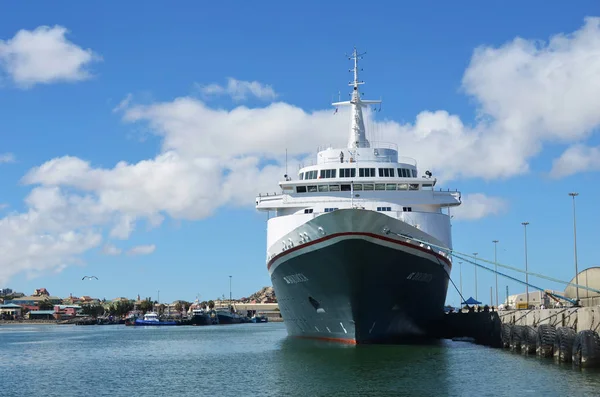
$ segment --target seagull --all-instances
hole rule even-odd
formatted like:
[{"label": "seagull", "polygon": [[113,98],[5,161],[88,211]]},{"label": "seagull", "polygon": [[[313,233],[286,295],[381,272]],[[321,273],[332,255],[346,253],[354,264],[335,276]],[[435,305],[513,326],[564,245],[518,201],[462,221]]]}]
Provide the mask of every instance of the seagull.
[{"label": "seagull", "polygon": [[95,276],[84,276],[82,279],[83,280],[88,279],[92,280],[90,279],[94,279],[98,280],[99,279]]}]

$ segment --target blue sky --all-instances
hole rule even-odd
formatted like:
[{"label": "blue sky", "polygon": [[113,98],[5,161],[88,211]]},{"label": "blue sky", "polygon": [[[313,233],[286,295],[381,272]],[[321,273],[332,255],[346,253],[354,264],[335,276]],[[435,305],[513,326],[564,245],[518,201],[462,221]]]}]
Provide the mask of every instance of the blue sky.
[{"label": "blue sky", "polygon": [[[41,3],[34,9],[15,2],[0,8],[0,213],[0,284],[28,293],[42,286],[57,295],[91,295],[109,299],[119,296],[161,296],[161,300],[212,298],[229,293],[229,275],[233,276],[233,296],[245,296],[270,283],[265,264],[266,215],[254,211],[254,194],[275,189],[286,147],[290,153],[290,169],[324,143],[346,142],[348,119],[331,113],[330,99],[347,95],[350,64],[344,56],[355,46],[368,52],[362,65],[365,97],[385,100],[372,132],[398,143],[402,155],[413,157],[439,177],[438,186],[461,189],[466,202],[452,224],[455,250],[493,258],[493,239],[498,239],[498,260],[517,267],[524,264],[522,221],[528,220],[529,269],[568,281],[573,275],[572,201],[567,192],[577,190],[579,269],[599,265],[592,238],[599,218],[594,205],[598,195],[600,100],[600,30],[594,17],[600,12],[596,1],[581,1],[571,4],[541,1],[496,3],[398,2],[325,4],[310,0],[299,5],[263,2],[260,7],[240,2],[235,7],[187,2],[177,7],[133,2],[71,5],[65,10]],[[479,298],[487,300],[494,276],[479,271]],[[473,295],[473,266],[463,264],[464,295]],[[522,290],[516,283],[500,280],[501,299],[508,284],[511,293]],[[549,288],[564,288],[533,277],[530,282]],[[450,287],[448,303],[459,304],[456,292]],[[94,274],[100,280],[81,282],[82,276]],[[458,264],[452,274],[458,286]]]}]

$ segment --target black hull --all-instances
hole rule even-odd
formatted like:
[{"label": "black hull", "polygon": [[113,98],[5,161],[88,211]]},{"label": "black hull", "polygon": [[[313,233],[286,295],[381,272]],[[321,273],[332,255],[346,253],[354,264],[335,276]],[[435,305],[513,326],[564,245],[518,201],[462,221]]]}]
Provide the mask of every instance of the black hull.
[{"label": "black hull", "polygon": [[239,324],[243,322],[242,318],[238,316],[232,316],[228,314],[225,314],[217,313],[218,319],[218,324]]},{"label": "black hull", "polygon": [[212,320],[208,314],[203,314],[205,315],[194,315],[189,321],[189,325],[199,325],[197,326],[204,325],[210,325],[212,324]]},{"label": "black hull", "polygon": [[447,262],[429,253],[416,252],[399,244],[381,243],[372,238],[348,238],[300,253],[282,257],[275,265],[271,278],[278,300],[280,310],[289,335],[303,337],[332,340],[354,344],[359,343],[399,343],[417,338],[427,338],[435,334],[436,325],[442,316],[448,285]]}]

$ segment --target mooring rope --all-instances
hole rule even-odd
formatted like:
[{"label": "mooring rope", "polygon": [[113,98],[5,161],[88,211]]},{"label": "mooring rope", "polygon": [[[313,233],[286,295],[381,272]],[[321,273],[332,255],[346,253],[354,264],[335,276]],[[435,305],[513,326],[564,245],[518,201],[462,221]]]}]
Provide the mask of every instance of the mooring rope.
[{"label": "mooring rope", "polygon": [[[577,284],[564,281],[540,274],[526,271],[510,266],[476,257],[460,252],[429,242],[418,239],[409,235],[394,232],[386,228],[383,233],[387,234],[390,233],[400,237],[433,247],[445,252],[446,254],[463,260],[474,265],[503,276],[509,278],[522,284],[528,285],[541,291],[545,292],[545,290],[527,283],[518,279],[512,277],[481,265],[470,260],[471,258],[482,262],[484,262],[492,264],[511,270],[527,274],[552,281],[568,285],[595,292],[600,294],[600,290]],[[551,294],[573,303],[576,303],[568,298],[553,293]]]}]

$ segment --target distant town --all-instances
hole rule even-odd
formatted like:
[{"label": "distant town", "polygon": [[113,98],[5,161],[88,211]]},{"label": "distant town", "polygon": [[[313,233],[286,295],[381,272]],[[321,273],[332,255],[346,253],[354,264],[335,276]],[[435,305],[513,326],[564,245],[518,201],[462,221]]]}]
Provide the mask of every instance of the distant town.
[{"label": "distant town", "polygon": [[109,317],[118,319],[123,318],[131,312],[137,311],[144,313],[152,311],[164,316],[173,318],[182,317],[196,309],[209,309],[227,307],[232,307],[239,311],[279,312],[276,296],[272,287],[264,287],[248,297],[229,300],[223,298],[205,301],[196,300],[192,302],[184,300],[177,300],[170,303],[162,303],[150,298],[142,298],[138,295],[136,299],[120,297],[110,300],[96,298],[88,296],[75,297],[71,295],[65,298],[54,296],[45,288],[36,289],[32,294],[27,296],[21,292],[16,292],[9,288],[0,289],[0,321],[62,321],[66,322],[79,318],[92,318]]}]

